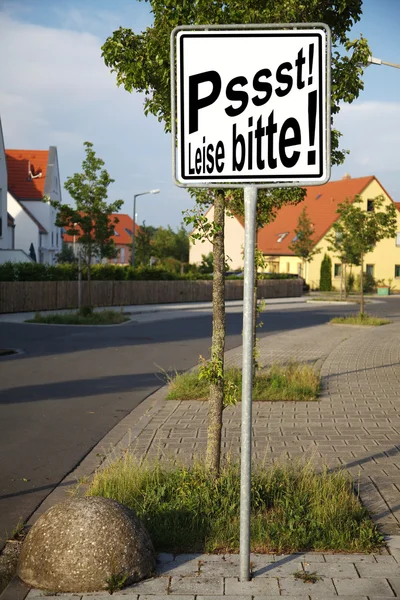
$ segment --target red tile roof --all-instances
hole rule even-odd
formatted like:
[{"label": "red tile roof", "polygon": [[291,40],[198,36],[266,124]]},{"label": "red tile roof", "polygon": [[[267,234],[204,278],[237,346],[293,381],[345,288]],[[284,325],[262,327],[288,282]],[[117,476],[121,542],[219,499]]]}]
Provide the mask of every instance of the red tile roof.
[{"label": "red tile roof", "polygon": [[[116,233],[112,238],[116,245],[127,245],[132,243],[133,229],[133,218],[126,214],[115,213],[110,216],[110,222],[117,218],[119,222],[114,225],[114,229]],[[68,242],[73,242],[73,236],[68,234],[64,233],[63,237],[63,241]],[[140,232],[140,227],[136,224],[136,235]]]},{"label": "red tile roof", "polygon": [[49,152],[40,150],[11,150],[5,149],[8,175],[8,189],[18,200],[41,200],[44,195],[44,191]]},{"label": "red tile roof", "polygon": [[258,248],[266,255],[294,255],[293,251],[289,249],[295,235],[294,231],[297,227],[300,214],[305,206],[308,216],[314,226],[314,239],[316,244],[324,236],[339,216],[336,212],[338,205],[347,199],[353,200],[356,195],[361,194],[369,183],[374,180],[374,175],[360,178],[349,178],[330,182],[324,185],[307,187],[307,193],[304,201],[295,206],[291,205],[285,206],[278,211],[276,219],[258,232]]}]

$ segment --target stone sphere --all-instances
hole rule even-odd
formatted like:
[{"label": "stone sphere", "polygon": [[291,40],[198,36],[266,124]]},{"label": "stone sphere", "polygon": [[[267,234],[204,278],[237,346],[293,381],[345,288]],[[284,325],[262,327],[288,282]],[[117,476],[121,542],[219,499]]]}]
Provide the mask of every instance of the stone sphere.
[{"label": "stone sphere", "polygon": [[121,580],[126,577],[125,584],[137,582],[149,575],[154,569],[156,564],[155,553],[149,534],[135,513],[116,501],[99,497],[73,498],[48,509],[32,527],[26,538],[22,548],[17,573],[22,580],[32,587],[59,592],[86,592],[97,591],[107,588],[109,578],[115,577]]}]

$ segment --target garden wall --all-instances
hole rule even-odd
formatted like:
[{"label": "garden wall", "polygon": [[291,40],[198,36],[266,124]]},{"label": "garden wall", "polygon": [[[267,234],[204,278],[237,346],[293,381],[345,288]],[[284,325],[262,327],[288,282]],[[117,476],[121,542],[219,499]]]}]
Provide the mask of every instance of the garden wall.
[{"label": "garden wall", "polygon": [[[92,302],[93,306],[120,306],[188,302],[208,302],[212,300],[212,281],[174,280],[176,281],[92,281],[91,286]],[[53,310],[71,308],[77,308],[78,302],[78,281],[67,281],[35,282],[0,282],[0,313]],[[258,298],[273,298],[298,297],[302,295],[302,280],[294,279],[284,279],[280,280],[263,280],[258,283]],[[243,300],[243,280],[226,281],[226,300]],[[87,281],[82,281],[82,305],[88,304],[88,285]]]}]

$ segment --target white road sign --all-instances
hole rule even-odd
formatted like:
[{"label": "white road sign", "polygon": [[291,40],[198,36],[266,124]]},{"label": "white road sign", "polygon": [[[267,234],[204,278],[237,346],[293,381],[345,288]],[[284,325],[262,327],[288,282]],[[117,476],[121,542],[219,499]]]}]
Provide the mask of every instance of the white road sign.
[{"label": "white road sign", "polygon": [[330,154],[328,129],[330,125],[327,92],[328,28],[324,25],[307,29],[197,30],[179,30],[176,37],[177,69],[177,145],[176,179],[180,184],[189,185],[228,183],[248,185],[252,182],[256,183],[293,185],[296,181],[302,184],[321,184],[328,181],[330,173]]}]

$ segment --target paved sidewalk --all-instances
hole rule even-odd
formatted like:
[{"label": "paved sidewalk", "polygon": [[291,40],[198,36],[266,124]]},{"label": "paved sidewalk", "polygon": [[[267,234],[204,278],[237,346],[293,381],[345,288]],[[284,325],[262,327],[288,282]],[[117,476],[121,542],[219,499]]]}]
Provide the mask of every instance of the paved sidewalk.
[{"label": "paved sidewalk", "polygon": [[[358,482],[361,498],[388,539],[389,549],[378,555],[298,554],[287,556],[256,555],[252,557],[254,578],[248,583],[238,582],[238,556],[160,555],[158,566],[158,576],[114,594],[115,600],[166,600],[169,596],[186,600],[209,600],[221,598],[240,598],[244,600],[275,600],[286,596],[292,600],[384,600],[400,596],[400,321],[387,326],[375,328],[323,325],[267,336],[260,341],[260,359],[263,364],[293,359],[315,363],[321,370],[323,385],[320,401],[311,403],[255,402],[253,406],[254,460],[274,461],[282,457],[313,456],[317,464],[346,467]],[[206,438],[207,404],[203,402],[166,402],[162,390],[140,408],[132,431],[125,431],[129,421],[122,422],[113,440],[118,450],[131,446],[137,454],[162,459],[169,457],[188,460],[205,450]],[[223,449],[233,454],[237,453],[240,442],[240,405],[224,410]],[[302,569],[315,572],[322,578],[316,584],[305,584],[293,577],[293,573]],[[241,365],[241,352],[240,348],[227,352],[227,364]],[[106,592],[89,595],[58,595],[57,598],[98,599],[109,597]],[[95,467],[96,459],[92,456],[75,471],[77,476]],[[27,599],[43,596],[39,591],[30,590]],[[99,453],[100,443],[91,454]],[[49,503],[61,498],[53,496]],[[108,447],[103,439],[103,449]]]}]

